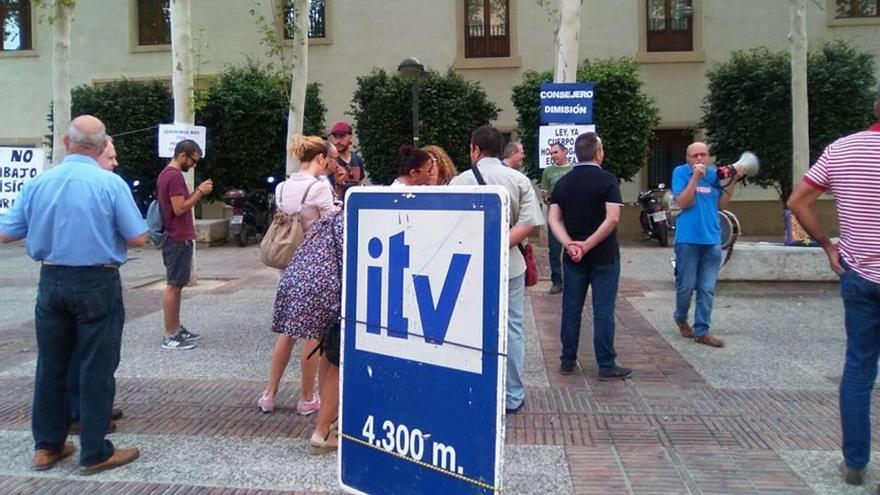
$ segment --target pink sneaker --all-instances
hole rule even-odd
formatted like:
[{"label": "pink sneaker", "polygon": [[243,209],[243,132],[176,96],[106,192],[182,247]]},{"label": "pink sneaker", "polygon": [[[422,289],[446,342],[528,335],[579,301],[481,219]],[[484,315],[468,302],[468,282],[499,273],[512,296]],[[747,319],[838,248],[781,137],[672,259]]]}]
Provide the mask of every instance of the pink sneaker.
[{"label": "pink sneaker", "polygon": [[275,403],[274,398],[268,396],[267,392],[264,392],[258,400],[258,407],[265,413],[269,413],[273,412]]},{"label": "pink sneaker", "polygon": [[321,404],[319,395],[316,393],[311,401],[305,401],[300,398],[297,403],[297,413],[300,415],[306,416],[311,414],[319,410]]}]

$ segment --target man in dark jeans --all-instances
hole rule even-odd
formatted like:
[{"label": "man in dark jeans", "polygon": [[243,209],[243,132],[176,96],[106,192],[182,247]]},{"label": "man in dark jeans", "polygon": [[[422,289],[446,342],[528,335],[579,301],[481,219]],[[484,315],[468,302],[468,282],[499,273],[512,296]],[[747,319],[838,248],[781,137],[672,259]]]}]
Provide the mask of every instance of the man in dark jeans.
[{"label": "man in dark jeans", "polygon": [[620,272],[619,248],[616,233],[622,202],[617,177],[600,167],[604,157],[602,142],[596,133],[590,132],[578,136],[575,143],[575,152],[579,163],[557,182],[552,194],[548,221],[553,233],[565,249],[563,272],[564,276],[561,329],[562,350],[560,370],[561,374],[572,374],[576,364],[582,312],[588,288],[592,285],[592,297],[594,330],[593,335],[594,354],[599,368],[599,380],[625,379],[631,375],[632,370],[616,365],[614,311]]},{"label": "man in dark jeans", "polygon": [[[69,374],[70,378],[69,383],[71,399],[71,419],[70,434],[77,434],[80,432],[79,413],[79,376],[80,370],[78,357],[74,355]],[[115,149],[112,138],[107,135],[107,142],[104,150],[96,160],[100,167],[111,172],[119,166]],[[116,428],[115,421],[122,418],[123,413],[121,409],[113,407],[111,415],[111,422],[106,433],[112,433]]]},{"label": "man in dark jeans", "polygon": [[[880,88],[877,89],[874,106],[875,124],[865,130],[841,138],[828,145],[816,162],[806,173],[789,198],[788,205],[808,234],[823,247],[832,270],[841,277],[840,288],[845,314],[846,353],[839,393],[839,402],[842,431],[843,477],[846,484],[861,485],[864,481],[864,471],[871,457],[871,401],[877,375],[880,352],[880,211],[876,206],[877,185],[880,179]],[[834,195],[841,230],[839,242],[831,242],[813,206],[826,191]]]},{"label": "man in dark jeans", "polygon": [[194,342],[200,339],[201,335],[191,332],[180,323],[181,300],[183,287],[188,284],[191,273],[195,232],[192,209],[202,199],[212,191],[213,183],[211,179],[204,180],[191,195],[183,174],[196,166],[203,155],[202,150],[196,142],[191,140],[181,140],[175,147],[173,160],[162,170],[157,180],[158,198],[164,226],[167,237],[162,246],[163,261],[166,268],[166,287],[163,297],[164,333],[161,348],[168,350],[183,350],[195,348]]},{"label": "man in dark jeans", "polygon": [[74,443],[67,441],[71,410],[68,386],[70,363],[75,354],[80,360],[79,382],[81,435],[80,474],[91,474],[130,463],[139,456],[138,448],[116,449],[105,437],[115,393],[114,373],[119,362],[124,313],[119,266],[127,261],[126,247],[146,244],[147,225],[141,217],[126,183],[118,176],[101,168],[96,161],[106,146],[105,128],[101,121],[91,116],[80,116],[73,120],[64,141],[67,156],[63,162],[27,183],[17,197],[12,208],[0,220],[0,241],[7,242],[27,238],[27,255],[42,263],[35,307],[35,325],[38,350],[32,413],[32,428],[36,451],[32,460],[33,470],[48,470],[75,451]]}]

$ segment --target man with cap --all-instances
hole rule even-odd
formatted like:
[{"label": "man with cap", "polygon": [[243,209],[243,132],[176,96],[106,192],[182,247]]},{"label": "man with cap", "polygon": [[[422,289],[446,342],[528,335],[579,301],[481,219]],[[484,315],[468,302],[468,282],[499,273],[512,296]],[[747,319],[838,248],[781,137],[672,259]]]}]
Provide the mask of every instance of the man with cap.
[{"label": "man with cap", "polygon": [[[871,400],[877,374],[880,351],[880,227],[880,212],[876,204],[877,185],[880,180],[880,89],[878,87],[873,106],[876,122],[866,130],[845,136],[829,144],[792,193],[787,204],[807,233],[823,247],[832,270],[840,276],[840,288],[845,316],[846,353],[839,393],[839,405],[842,428],[842,474],[846,484],[861,485],[864,480],[864,470],[871,457]],[[832,242],[812,206],[826,192],[831,193],[836,201],[840,230],[840,242]]]},{"label": "man with cap", "polygon": [[125,182],[118,176],[101,168],[97,161],[107,144],[104,124],[95,117],[84,115],[73,120],[63,140],[67,155],[64,161],[26,184],[5,216],[0,219],[0,240],[4,243],[26,238],[26,252],[32,259],[42,262],[35,306],[35,327],[38,352],[32,412],[32,431],[35,447],[31,468],[40,471],[49,469],[74,452],[74,444],[67,440],[71,411],[68,387],[68,372],[74,354],[79,358],[80,425],[80,474],[92,474],[129,463],[139,456],[138,448],[117,449],[104,437],[110,423],[115,390],[114,372],[119,364],[124,312],[119,266],[127,261],[127,247],[143,246],[147,241],[147,227]]},{"label": "man with cap", "polygon": [[363,181],[365,174],[364,166],[362,157],[352,151],[352,126],[347,122],[341,121],[336,123],[331,127],[330,132],[335,146],[338,152],[337,163],[348,171],[348,176],[343,186],[346,188],[354,185],[358,185]]}]

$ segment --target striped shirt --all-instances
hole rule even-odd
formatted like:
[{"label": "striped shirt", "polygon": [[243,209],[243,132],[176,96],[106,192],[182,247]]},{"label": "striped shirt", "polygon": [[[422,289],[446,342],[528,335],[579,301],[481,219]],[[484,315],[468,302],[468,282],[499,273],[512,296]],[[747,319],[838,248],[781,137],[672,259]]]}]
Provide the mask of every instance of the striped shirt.
[{"label": "striped shirt", "polygon": [[804,175],[804,183],[823,191],[829,190],[836,200],[840,227],[839,251],[843,259],[856,273],[873,282],[880,283],[880,209],[878,203],[880,188],[880,123],[867,130],[840,138],[828,146],[816,162]]}]

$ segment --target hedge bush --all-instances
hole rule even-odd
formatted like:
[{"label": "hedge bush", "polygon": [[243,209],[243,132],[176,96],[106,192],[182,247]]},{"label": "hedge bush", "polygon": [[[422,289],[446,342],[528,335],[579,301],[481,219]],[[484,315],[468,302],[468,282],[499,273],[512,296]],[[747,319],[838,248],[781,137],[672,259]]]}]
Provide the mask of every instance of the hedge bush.
[{"label": "hedge bush", "polygon": [[[646,164],[649,141],[659,120],[658,110],[651,99],[642,92],[642,82],[638,74],[638,64],[631,58],[587,60],[578,66],[577,81],[594,83],[594,101],[593,118],[597,131],[603,140],[606,156],[603,166],[623,180],[630,180]],[[523,76],[522,82],[513,88],[512,100],[517,112],[518,134],[526,152],[526,158],[523,168],[530,177],[538,178],[542,172],[537,163],[538,137],[540,122],[540,105],[539,88],[542,83],[554,81],[552,72],[527,71]]]},{"label": "hedge bush", "polygon": [[[226,68],[206,90],[197,92],[198,109],[196,123],[207,127],[207,155],[196,169],[196,181],[209,177],[214,178],[215,188],[212,197],[216,199],[227,189],[233,187],[265,187],[264,177],[271,174],[279,178],[284,177],[290,77],[251,62],[242,66]],[[167,80],[141,81],[124,80],[95,87],[84,85],[72,90],[72,115],[93,114],[106,124],[108,134],[114,136],[121,173],[130,180],[139,179],[143,190],[151,194],[155,189],[155,178],[169,160],[157,156],[158,124],[173,122],[173,96]],[[326,106],[321,101],[319,84],[313,83],[307,86],[304,122],[304,133],[324,135]],[[50,130],[52,117],[50,108],[49,119]]]},{"label": "hedge bush", "polygon": [[[207,156],[197,169],[197,179],[212,178],[214,182],[213,197],[218,197],[227,189],[239,187],[267,187],[265,180],[268,175],[282,180],[285,172],[287,125],[290,80],[288,76],[250,62],[241,66],[227,67],[199,97],[205,102],[195,121],[208,129],[207,143],[208,151]],[[304,134],[323,134],[325,108],[320,99],[318,85],[312,82],[307,89],[304,123]]]},{"label": "hedge bush", "polygon": [[[359,77],[350,110],[359,142],[359,151],[362,155],[371,181],[378,184],[388,184],[396,178],[400,162],[398,151],[401,145],[412,143],[412,82],[398,74],[390,74],[382,69],[374,68],[368,75]],[[499,108],[491,101],[478,83],[465,81],[460,75],[450,70],[443,74],[429,69],[420,83],[419,107],[420,127],[420,141],[422,145],[434,144],[443,147],[460,171],[470,167],[468,146],[472,130],[497,118]]]},{"label": "hedge bush", "polygon": [[[761,174],[747,181],[763,187],[774,187],[784,203],[792,192],[792,154],[791,77],[790,56],[787,51],[774,52],[762,47],[733,53],[729,60],[718,64],[708,72],[708,91],[702,106],[704,114],[701,124],[705,129],[712,152],[720,163],[733,163],[744,150],[751,150],[757,154],[761,162]],[[839,137],[866,128],[872,120],[872,90],[875,84],[873,58],[870,54],[858,52],[846,41],[833,41],[823,45],[808,55],[808,69],[809,143],[811,164],[828,144]]]},{"label": "hedge bush", "polygon": [[94,87],[84,85],[72,89],[72,115],[90,114],[96,116],[104,122],[109,135],[113,136],[121,173],[130,180],[141,180],[143,191],[154,191],[156,176],[168,160],[157,156],[158,132],[155,126],[173,121],[173,98],[168,82],[159,80],[144,81],[123,80]]}]

